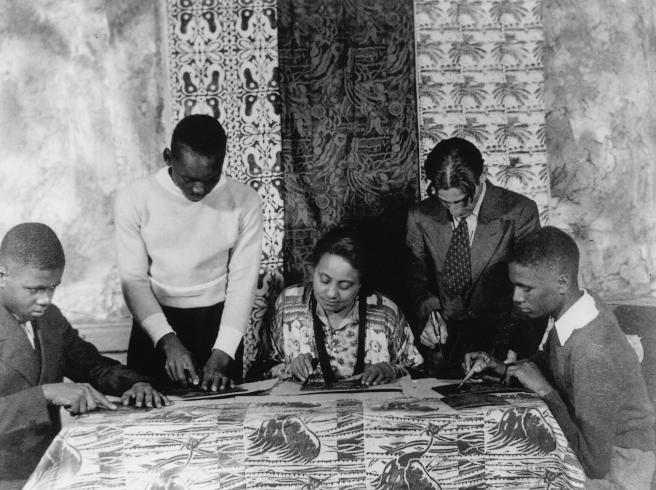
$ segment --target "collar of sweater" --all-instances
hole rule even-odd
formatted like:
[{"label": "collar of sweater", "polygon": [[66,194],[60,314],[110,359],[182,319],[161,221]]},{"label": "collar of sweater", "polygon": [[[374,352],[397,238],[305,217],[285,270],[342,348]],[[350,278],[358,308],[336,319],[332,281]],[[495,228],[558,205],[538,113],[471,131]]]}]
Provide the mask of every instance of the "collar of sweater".
[{"label": "collar of sweater", "polygon": [[[173,181],[170,175],[168,166],[167,166],[160,169],[157,173],[155,178],[164,189],[171,194],[179,198],[188,200],[182,191]],[[221,174],[219,181],[209,194],[204,197],[203,200],[220,190],[220,189],[226,185],[226,175]]]}]

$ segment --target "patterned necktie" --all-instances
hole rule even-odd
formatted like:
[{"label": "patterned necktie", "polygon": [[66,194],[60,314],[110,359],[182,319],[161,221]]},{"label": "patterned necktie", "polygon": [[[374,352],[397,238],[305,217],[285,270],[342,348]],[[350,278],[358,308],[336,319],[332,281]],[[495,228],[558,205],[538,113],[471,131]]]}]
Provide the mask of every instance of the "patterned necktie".
[{"label": "patterned necktie", "polygon": [[458,295],[462,295],[468,290],[471,285],[471,253],[469,239],[469,233],[466,221],[463,217],[459,222],[458,226],[455,230],[448,247],[444,267],[447,292],[451,297]]}]

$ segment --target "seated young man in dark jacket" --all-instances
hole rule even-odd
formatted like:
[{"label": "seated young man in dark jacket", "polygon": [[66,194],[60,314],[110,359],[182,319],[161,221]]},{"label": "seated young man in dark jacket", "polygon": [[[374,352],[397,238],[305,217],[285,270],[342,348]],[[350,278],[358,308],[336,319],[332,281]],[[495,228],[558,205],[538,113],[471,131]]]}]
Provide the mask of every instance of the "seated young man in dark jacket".
[{"label": "seated young man in dark jacket", "polygon": [[[38,223],[23,223],[9,230],[0,244],[0,488],[20,487],[34,469],[50,443],[61,428],[60,407],[64,407],[75,415],[100,408],[117,409],[102,393],[121,396],[123,406],[133,401],[137,406],[160,407],[169,403],[167,399],[152,387],[146,378],[125,367],[116,361],[102,356],[94,346],[81,339],[51,300],[56,287],[60,284],[65,262],[63,248],[55,233],[46,225]],[[75,382],[62,383],[64,375]]]},{"label": "seated young man in dark jacket", "polygon": [[483,352],[468,353],[465,357],[465,369],[476,372],[491,371],[508,379],[513,378],[542,397],[562,429],[569,443],[579,458],[587,475],[586,488],[603,489],[649,489],[655,468],[654,441],[654,410],[650,402],[637,357],[620,328],[614,315],[600,299],[579,288],[578,282],[579,252],[571,237],[554,227],[545,227],[526,236],[510,256],[509,276],[515,288],[513,300],[518,308],[529,317],[548,315],[553,319],[553,325],[537,353],[529,359],[507,366]]}]

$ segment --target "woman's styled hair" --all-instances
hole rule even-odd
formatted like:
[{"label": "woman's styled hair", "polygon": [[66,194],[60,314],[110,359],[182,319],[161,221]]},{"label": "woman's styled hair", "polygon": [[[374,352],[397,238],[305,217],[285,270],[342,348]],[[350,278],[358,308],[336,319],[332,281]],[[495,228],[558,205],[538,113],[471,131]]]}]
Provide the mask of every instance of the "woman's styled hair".
[{"label": "woman's styled hair", "polygon": [[312,259],[312,264],[315,268],[325,254],[330,254],[338,256],[342,258],[350,264],[359,273],[361,286],[368,282],[369,270],[369,258],[361,234],[353,228],[349,227],[338,227],[330,230],[323,235],[317,242],[313,250]]}]

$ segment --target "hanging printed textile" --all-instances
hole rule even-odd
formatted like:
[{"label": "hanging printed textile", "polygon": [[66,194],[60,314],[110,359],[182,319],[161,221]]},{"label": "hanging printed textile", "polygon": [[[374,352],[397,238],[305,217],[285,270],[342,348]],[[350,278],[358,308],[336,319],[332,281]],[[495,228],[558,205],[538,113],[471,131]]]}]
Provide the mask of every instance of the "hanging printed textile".
[{"label": "hanging printed textile", "polygon": [[282,115],[282,148],[285,188],[285,279],[291,283],[310,276],[309,256],[316,239],[331,226],[346,223],[367,229],[387,269],[386,277],[393,277],[389,269],[400,261],[393,251],[399,242],[407,206],[417,198],[417,143],[412,0],[383,0],[374,2],[354,0],[278,0]]},{"label": "hanging printed textile", "polygon": [[224,169],[225,173],[257,190],[263,200],[264,220],[263,253],[257,294],[249,328],[244,339],[244,366],[247,371],[255,356],[260,328],[267,307],[269,288],[280,288],[282,269],[283,203],[281,194],[282,170],[280,163],[280,120],[278,79],[276,73],[278,61],[275,0],[169,0],[167,13],[168,25],[168,47],[173,123],[186,115],[199,113],[213,115],[221,121],[228,135],[228,146]]},{"label": "hanging printed textile", "polygon": [[543,101],[543,31],[540,0],[415,0],[415,31],[417,46],[417,66],[419,121],[421,148],[420,165],[436,143],[445,138],[456,136],[470,140],[481,149],[489,170],[489,177],[494,183],[529,196],[537,202],[543,225],[548,219],[549,185],[545,141],[545,115]]}]

